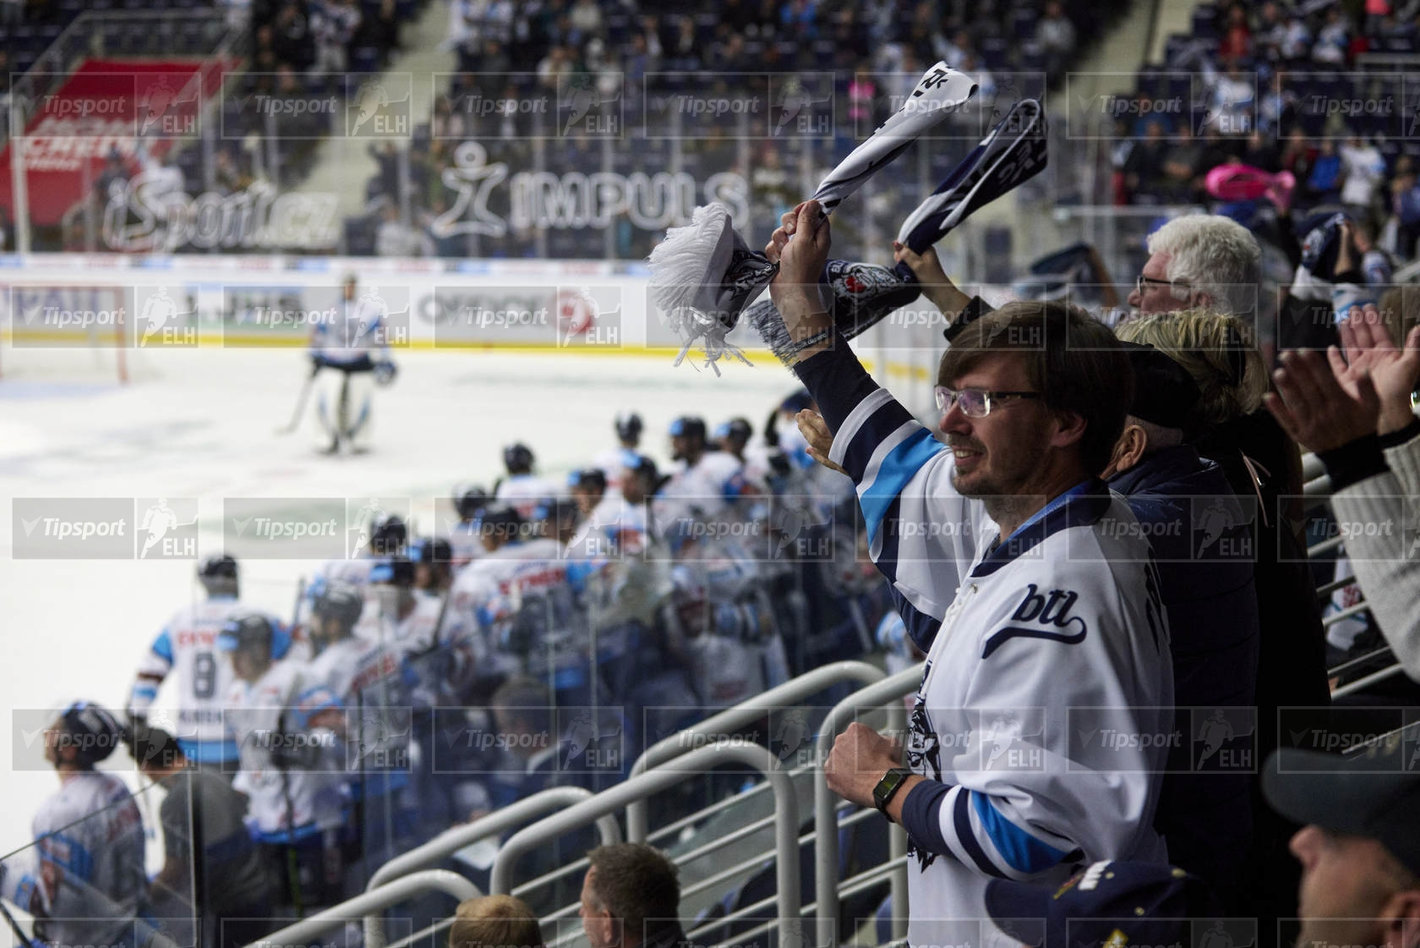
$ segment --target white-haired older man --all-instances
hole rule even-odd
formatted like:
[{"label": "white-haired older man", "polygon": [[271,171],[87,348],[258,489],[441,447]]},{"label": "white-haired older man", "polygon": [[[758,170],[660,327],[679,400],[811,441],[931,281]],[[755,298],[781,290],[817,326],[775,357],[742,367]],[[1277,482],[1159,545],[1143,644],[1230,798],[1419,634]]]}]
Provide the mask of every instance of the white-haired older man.
[{"label": "white-haired older man", "polygon": [[1197,214],[1175,218],[1148,237],[1147,246],[1150,256],[1136,280],[1135,290],[1128,297],[1129,306],[1143,313],[1162,313],[1188,308],[1204,308],[1245,318],[1258,314],[1261,248],[1253,234],[1235,221],[1223,216]]}]

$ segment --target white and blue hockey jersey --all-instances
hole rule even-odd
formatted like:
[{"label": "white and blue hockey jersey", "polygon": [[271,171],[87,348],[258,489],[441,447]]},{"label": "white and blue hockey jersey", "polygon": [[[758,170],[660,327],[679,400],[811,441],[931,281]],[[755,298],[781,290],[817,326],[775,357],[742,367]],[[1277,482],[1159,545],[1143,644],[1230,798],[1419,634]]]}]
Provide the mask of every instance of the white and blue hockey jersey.
[{"label": "white and blue hockey jersey", "polygon": [[237,746],[226,731],[223,719],[223,700],[233,681],[231,663],[223,661],[216,647],[216,638],[227,618],[252,611],[233,597],[213,597],[178,610],[163,628],[140,663],[128,706],[133,715],[146,716],[155,700],[160,684],[175,670],[178,690],[178,715],[176,733],[180,746],[190,759],[202,763],[233,761],[237,758]]},{"label": "white and blue hockey jersey", "polygon": [[342,820],[346,762],[344,745],[335,728],[311,726],[318,709],[335,711],[335,723],[342,724],[343,713],[329,691],[318,687],[301,663],[278,660],[253,683],[237,679],[227,693],[227,718],[241,752],[239,769],[232,785],[249,797],[248,818],[260,839],[273,842],[296,840],[339,826]]},{"label": "white and blue hockey jersey", "polygon": [[[961,497],[951,486],[952,454],[886,392],[840,374],[833,392],[801,364],[801,377],[838,425],[831,456],[855,479],[869,534],[871,555],[893,584],[908,631],[928,653],[905,747],[907,766],[926,777],[903,804],[910,839],[908,941],[914,945],[959,943],[958,921],[988,918],[982,896],[991,877],[1063,882],[1078,863],[1117,858],[1163,861],[1166,847],[1152,825],[1169,743],[1186,737],[1173,729],[1172,671],[1167,628],[1149,548],[1128,505],[1097,481],[1088,481],[1055,499],[1000,545],[983,542],[997,533],[979,504]],[[994,943],[1015,943],[995,929],[983,932]],[[856,405],[831,405],[851,388]]]},{"label": "white and blue hockey jersey", "polygon": [[32,822],[38,857],[40,896],[47,918],[43,925],[45,940],[54,946],[130,944],[142,895],[148,886],[144,872],[144,831],[140,812],[125,783],[111,774],[85,771],[61,776],[62,788],[41,805]]}]

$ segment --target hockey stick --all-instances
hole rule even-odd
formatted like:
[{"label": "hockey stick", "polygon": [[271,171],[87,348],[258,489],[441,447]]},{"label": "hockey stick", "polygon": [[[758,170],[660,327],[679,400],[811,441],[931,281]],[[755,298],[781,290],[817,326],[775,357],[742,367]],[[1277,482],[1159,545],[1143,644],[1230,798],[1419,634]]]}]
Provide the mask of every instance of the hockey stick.
[{"label": "hockey stick", "polygon": [[304,380],[291,418],[287,425],[275,431],[279,435],[287,435],[293,433],[299,425],[302,416],[312,387],[314,379],[322,367],[319,362],[313,362],[311,370]]},{"label": "hockey stick", "polygon": [[[668,327],[685,341],[675,364],[679,364],[696,341],[703,345],[709,366],[727,352],[747,361],[724,337],[737,323],[741,312],[759,296],[777,274],[777,265],[749,247],[734,230],[727,207],[714,203],[694,210],[690,224],[670,229],[649,257],[652,297]],[[927,70],[899,109],[836,166],[820,183],[812,195],[828,213],[896,158],[919,137],[977,92],[977,82],[939,62]]]}]

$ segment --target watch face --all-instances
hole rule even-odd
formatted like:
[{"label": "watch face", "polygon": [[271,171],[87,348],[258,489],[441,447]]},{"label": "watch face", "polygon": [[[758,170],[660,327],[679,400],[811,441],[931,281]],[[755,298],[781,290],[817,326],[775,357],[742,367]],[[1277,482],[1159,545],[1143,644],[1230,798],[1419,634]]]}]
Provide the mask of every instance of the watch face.
[{"label": "watch face", "polygon": [[874,792],[874,802],[879,809],[883,809],[890,800],[894,793],[905,777],[906,772],[900,769],[895,768],[888,771],[875,787]]}]

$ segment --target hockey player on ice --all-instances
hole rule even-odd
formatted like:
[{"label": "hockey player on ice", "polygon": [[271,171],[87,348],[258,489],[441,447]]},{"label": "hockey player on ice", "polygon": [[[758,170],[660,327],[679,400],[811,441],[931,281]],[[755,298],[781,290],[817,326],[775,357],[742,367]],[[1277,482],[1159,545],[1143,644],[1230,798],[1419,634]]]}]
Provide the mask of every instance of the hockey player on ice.
[{"label": "hockey player on ice", "polygon": [[220,660],[216,639],[225,622],[233,615],[253,611],[239,601],[238,563],[229,555],[209,556],[198,568],[197,577],[206,590],[207,599],[180,608],[165,625],[140,663],[130,695],[128,711],[131,720],[145,722],[162,684],[174,670],[178,697],[177,721],[174,730],[184,754],[198,765],[217,767],[237,762],[238,750],[223,721],[223,700],[232,683],[230,664]]},{"label": "hockey player on ice", "polygon": [[345,787],[344,714],[333,693],[317,684],[305,664],[286,658],[289,643],[281,629],[256,613],[232,617],[223,627],[217,641],[234,680],[225,697],[227,716],[242,754],[233,786],[247,795],[253,834],[282,879],[281,896],[297,906],[333,903],[340,895],[341,875],[339,838]]},{"label": "hockey player on ice", "polygon": [[354,453],[368,451],[371,426],[373,384],[388,385],[395,378],[396,368],[389,356],[387,320],[390,308],[372,287],[356,298],[357,277],[352,273],[344,279],[342,300],[311,327],[310,350],[316,386],[316,414],[319,427],[318,449],[333,455],[344,446]]},{"label": "hockey player on ice", "polygon": [[565,495],[565,491],[553,480],[533,474],[536,459],[530,448],[520,442],[504,447],[503,458],[508,475],[495,486],[495,497],[499,502],[511,505],[524,522],[531,520],[539,502]]}]

